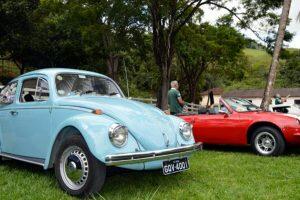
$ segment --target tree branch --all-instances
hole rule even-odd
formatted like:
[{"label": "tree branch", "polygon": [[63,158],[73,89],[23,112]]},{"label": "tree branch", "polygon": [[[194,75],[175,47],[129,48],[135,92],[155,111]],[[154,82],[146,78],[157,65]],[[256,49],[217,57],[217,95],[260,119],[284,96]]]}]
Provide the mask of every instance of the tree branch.
[{"label": "tree branch", "polygon": [[208,4],[214,5],[219,8],[225,9],[226,10],[238,19],[239,21],[243,23],[243,25],[253,33],[254,33],[257,38],[264,42],[266,41],[264,39],[260,37],[259,33],[258,33],[253,29],[241,18],[240,17],[238,14],[238,13],[235,12],[231,9],[223,5],[218,4],[213,2],[211,2]]},{"label": "tree branch", "polygon": [[9,60],[13,57],[11,55],[7,55],[3,57],[0,57],[0,60]]},{"label": "tree branch", "polygon": [[192,18],[195,13],[199,8],[201,6],[205,4],[208,4],[212,1],[210,0],[209,0],[202,2],[202,0],[199,0],[195,7],[192,10],[189,14],[177,27],[174,31],[174,36],[182,27],[183,26]]},{"label": "tree branch", "polygon": [[189,8],[195,4],[198,0],[194,0],[194,1],[187,5],[182,11],[176,18],[176,20],[179,20]]}]

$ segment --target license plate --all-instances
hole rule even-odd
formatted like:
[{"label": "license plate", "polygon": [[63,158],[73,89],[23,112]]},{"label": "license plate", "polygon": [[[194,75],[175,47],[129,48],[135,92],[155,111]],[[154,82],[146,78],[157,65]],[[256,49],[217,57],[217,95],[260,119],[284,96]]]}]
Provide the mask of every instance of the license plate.
[{"label": "license plate", "polygon": [[163,161],[163,174],[166,175],[172,174],[175,173],[184,171],[188,169],[189,169],[189,163],[187,158],[181,158],[179,159],[170,160],[166,161]]}]

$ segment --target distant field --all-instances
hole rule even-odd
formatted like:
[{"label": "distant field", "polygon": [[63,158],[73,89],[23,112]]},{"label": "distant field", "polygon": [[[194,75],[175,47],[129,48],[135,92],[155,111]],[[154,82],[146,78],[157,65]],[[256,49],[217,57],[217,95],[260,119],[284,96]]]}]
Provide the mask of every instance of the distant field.
[{"label": "distant field", "polygon": [[[190,159],[191,170],[182,173],[164,177],[160,171],[115,173],[108,177],[100,196],[93,199],[126,199],[148,200],[153,199],[157,200],[168,199],[206,199],[271,199],[300,199],[300,195],[299,191],[300,185],[300,150],[290,150],[288,154],[281,157],[264,157],[253,155],[249,148],[223,147],[214,147],[196,154]],[[45,171],[38,167],[14,161],[5,161],[0,167],[0,200],[13,199],[74,199],[60,190],[56,181],[53,170]]]},{"label": "distant field", "polygon": [[230,85],[225,88],[224,87],[225,91],[228,91],[236,89],[253,89],[264,88],[265,86],[267,76],[271,62],[272,58],[266,51],[257,49],[244,49],[245,56],[247,57],[249,65],[246,69],[244,73],[244,77],[243,80],[234,82]]},{"label": "distant field", "polygon": [[261,68],[259,67],[265,68],[269,68],[272,59],[271,55],[267,53],[267,52],[263,50],[249,49],[245,49],[244,52],[245,54],[248,58],[248,60],[254,69]]}]

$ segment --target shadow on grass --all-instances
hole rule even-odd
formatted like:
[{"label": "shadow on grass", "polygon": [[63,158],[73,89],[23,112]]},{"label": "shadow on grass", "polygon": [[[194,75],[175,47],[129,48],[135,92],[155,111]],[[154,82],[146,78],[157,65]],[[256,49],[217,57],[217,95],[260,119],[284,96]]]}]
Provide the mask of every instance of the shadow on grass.
[{"label": "shadow on grass", "polygon": [[[130,199],[131,196],[137,197],[141,197],[145,194],[150,197],[158,190],[161,192],[168,191],[170,187],[173,191],[177,188],[173,185],[185,184],[189,184],[192,176],[191,173],[173,174],[175,175],[165,176],[163,175],[161,170],[145,171],[137,171],[122,169],[121,168],[109,167],[108,169],[107,178],[106,182],[100,194],[104,197],[108,199],[113,198],[115,194],[121,199]],[[42,177],[49,179],[54,184],[50,184],[51,189],[60,190],[56,182],[54,170],[44,170],[42,167],[18,161],[12,160],[5,160],[1,165],[5,168],[10,171],[17,171],[37,174]],[[205,145],[204,148],[205,151],[218,152],[231,153],[235,153],[239,154],[238,156],[254,155],[250,146],[237,146]],[[291,157],[300,155],[300,147],[289,147],[283,157]],[[101,197],[99,198],[97,194],[96,197],[98,199],[102,199]]]},{"label": "shadow on grass", "polygon": [[53,175],[54,177],[54,171],[50,169],[51,170],[44,170],[43,167],[36,165],[25,162],[20,161],[11,159],[8,159],[4,158],[2,164],[0,165],[7,167],[7,168],[11,168],[11,170],[17,170],[30,172],[35,173],[42,175],[45,174],[49,175]]},{"label": "shadow on grass", "polygon": [[204,150],[213,151],[229,152],[234,153],[245,153],[249,154],[252,153],[252,150],[250,146],[240,146],[224,145],[217,145],[205,144],[203,148]]}]

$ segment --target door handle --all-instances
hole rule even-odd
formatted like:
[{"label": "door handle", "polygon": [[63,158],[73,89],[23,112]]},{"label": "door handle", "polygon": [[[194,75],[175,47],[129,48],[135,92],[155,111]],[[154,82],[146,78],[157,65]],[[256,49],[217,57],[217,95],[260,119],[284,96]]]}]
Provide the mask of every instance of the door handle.
[{"label": "door handle", "polygon": [[17,116],[18,114],[18,112],[16,111],[10,111],[10,114],[13,116]]}]

